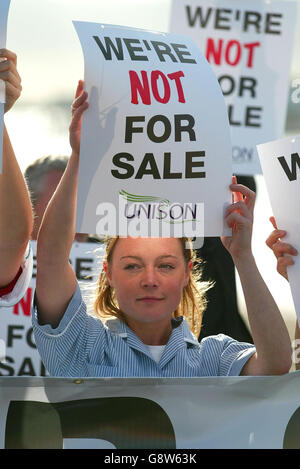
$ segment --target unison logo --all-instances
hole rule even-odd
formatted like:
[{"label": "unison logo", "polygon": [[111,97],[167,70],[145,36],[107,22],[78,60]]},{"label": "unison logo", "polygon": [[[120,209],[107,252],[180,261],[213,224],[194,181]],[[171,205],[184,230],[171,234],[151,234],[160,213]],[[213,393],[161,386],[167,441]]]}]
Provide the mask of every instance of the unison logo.
[{"label": "unison logo", "polygon": [[121,236],[129,236],[136,237],[140,236],[161,237],[202,237],[204,232],[204,203],[184,203],[174,202],[172,203],[167,199],[155,196],[139,195],[129,193],[122,189],[119,194],[119,204],[118,211],[112,203],[103,203],[99,204],[95,213],[99,218],[96,227],[96,231],[99,236],[119,234]]},{"label": "unison logo", "polygon": [[125,204],[124,211],[124,217],[127,219],[131,219],[136,218],[150,220],[162,220],[169,223],[183,223],[189,221],[197,221],[197,204],[186,204],[174,203],[170,205],[169,199],[160,199],[159,197],[149,196],[139,196],[127,193],[127,192],[123,190],[119,193],[125,200],[130,202]]}]

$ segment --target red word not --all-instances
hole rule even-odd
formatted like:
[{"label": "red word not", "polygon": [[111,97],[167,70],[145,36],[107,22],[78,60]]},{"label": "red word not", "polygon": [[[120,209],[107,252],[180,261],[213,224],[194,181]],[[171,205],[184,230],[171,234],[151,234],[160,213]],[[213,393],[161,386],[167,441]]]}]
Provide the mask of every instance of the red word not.
[{"label": "red word not", "polygon": [[24,297],[14,306],[13,314],[18,315],[20,314],[19,308],[22,308],[23,312],[23,315],[28,316],[30,316],[31,312],[32,289],[33,288],[28,288],[26,293]]},{"label": "red word not", "polygon": [[[157,102],[165,104],[169,102],[171,94],[171,89],[169,81],[173,81],[175,82],[179,103],[185,103],[185,99],[181,81],[181,79],[184,75],[183,71],[179,71],[165,75],[162,71],[156,70],[151,72],[150,83],[149,82],[147,71],[141,70],[141,80],[136,72],[131,70],[129,72],[131,91],[131,104],[138,104],[138,93],[143,104],[151,105],[150,84],[152,92],[154,98]],[[163,88],[160,93],[158,82],[160,80]]]},{"label": "red word not", "polygon": [[217,44],[213,38],[208,38],[207,41],[206,52],[206,56],[207,60],[211,63],[213,62],[217,65],[221,65],[221,61],[224,60],[228,65],[235,66],[239,64],[241,60],[243,55],[246,54],[246,66],[251,68],[253,66],[254,54],[254,48],[260,46],[260,42],[247,43],[243,44],[236,40],[229,40],[225,46],[224,39],[218,39]]}]

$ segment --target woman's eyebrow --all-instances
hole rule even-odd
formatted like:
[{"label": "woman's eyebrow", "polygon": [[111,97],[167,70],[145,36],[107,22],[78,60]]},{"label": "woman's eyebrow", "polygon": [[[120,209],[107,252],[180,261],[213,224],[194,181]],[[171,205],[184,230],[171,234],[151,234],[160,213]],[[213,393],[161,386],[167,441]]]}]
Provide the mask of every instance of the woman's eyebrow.
[{"label": "woman's eyebrow", "polygon": [[[169,254],[165,254],[165,255],[158,256],[157,259],[171,258],[176,259],[179,257],[174,255]],[[126,255],[128,256],[123,256],[119,259],[121,260],[129,258],[140,260],[142,260],[142,258],[138,256],[130,255]]]},{"label": "woman's eyebrow", "polygon": [[177,259],[179,257],[171,254],[165,254],[167,255],[162,255],[158,257],[158,259],[169,258]]},{"label": "woman's eyebrow", "polygon": [[126,256],[123,256],[119,259],[122,260],[128,258],[132,258],[134,259],[141,260],[141,257],[137,256],[130,255]]}]

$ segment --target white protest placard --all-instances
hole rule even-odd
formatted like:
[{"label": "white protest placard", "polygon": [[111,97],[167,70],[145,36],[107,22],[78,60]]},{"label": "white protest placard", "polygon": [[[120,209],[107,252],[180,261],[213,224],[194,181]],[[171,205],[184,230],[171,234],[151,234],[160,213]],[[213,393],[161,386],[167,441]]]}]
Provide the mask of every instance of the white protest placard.
[{"label": "white protest placard", "polygon": [[[289,243],[300,252],[300,219],[299,215],[300,199],[300,136],[296,136],[274,141],[259,145],[257,147],[263,173],[273,212],[278,228],[287,231],[287,235],[283,239],[283,241]],[[300,291],[299,287],[300,275],[300,259],[296,256],[294,265],[288,268],[288,276],[295,309],[300,324]]]},{"label": "white protest placard", "polygon": [[283,137],[285,125],[293,44],[297,13],[297,1],[245,0],[241,1],[231,0],[173,0],[170,26],[171,32],[187,34],[195,41],[212,66],[221,86],[227,106],[232,138],[233,173],[247,175],[262,173],[256,149],[257,144]]},{"label": "white protest placard", "polygon": [[[0,307],[0,376],[44,376],[46,372],[35,344],[31,319],[31,308],[35,288],[36,278],[36,241],[31,241],[34,261],[32,279],[25,295],[14,307]],[[70,260],[78,281],[82,287],[81,290],[84,298],[88,297],[91,291],[89,286],[96,281],[100,272],[104,251],[103,245],[95,243],[82,243],[74,242],[70,254]]]},{"label": "white protest placard", "polygon": [[[7,22],[10,3],[10,0],[1,0],[0,5],[0,48],[5,48],[6,46],[7,26]],[[2,80],[0,80],[0,175],[2,172],[2,162],[3,140],[3,136],[4,114],[5,92],[5,82]]]},{"label": "white protest placard", "polygon": [[99,235],[146,236],[216,236],[230,233],[224,225],[224,208],[231,201],[229,189],[232,173],[230,132],[225,104],[219,84],[205,58],[190,39],[182,36],[86,22],[74,22],[83,50],[85,65],[85,87],[89,95],[89,107],[83,117],[81,141],[76,232],[94,232]]},{"label": "white protest placard", "polygon": [[[134,453],[111,450],[145,449],[138,454],[141,464],[146,461],[153,464],[163,462],[164,456],[168,456],[168,463],[172,462],[173,450],[180,449],[181,459],[173,459],[174,463],[182,462],[200,465],[204,454],[195,450],[200,449],[300,449],[300,416],[299,397],[300,371],[280,376],[216,377],[188,378],[91,378],[87,379],[43,378],[0,378],[0,448],[11,449],[107,449],[97,455],[99,463],[118,463],[127,467],[140,466],[127,456]],[[192,449],[193,460],[185,457],[185,449]],[[126,459],[120,460],[121,454],[127,454]],[[154,450],[159,449],[160,458]]]}]

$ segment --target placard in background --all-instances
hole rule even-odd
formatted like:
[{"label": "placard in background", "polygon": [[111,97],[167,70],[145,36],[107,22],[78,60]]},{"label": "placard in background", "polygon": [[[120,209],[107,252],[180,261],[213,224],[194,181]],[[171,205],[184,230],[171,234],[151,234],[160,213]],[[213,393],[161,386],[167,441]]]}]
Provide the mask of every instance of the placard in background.
[{"label": "placard in background", "polygon": [[[35,288],[36,278],[36,241],[31,241],[34,259],[33,273],[29,288],[23,298],[14,307],[0,307],[1,320],[0,335],[0,376],[45,376],[46,372],[35,344],[31,318],[31,308]],[[91,291],[92,283],[96,281],[101,269],[102,260],[104,255],[104,248],[102,244],[92,243],[82,243],[74,242],[71,249],[70,256],[70,261],[73,267],[76,277],[80,284],[83,297],[87,299]]]},{"label": "placard in background", "polygon": [[[300,199],[300,135],[266,143],[257,146],[258,152],[269,197],[273,212],[278,228],[288,232],[282,241],[289,243],[300,252],[300,219],[299,215]],[[295,264],[288,267],[288,276],[298,321],[300,324],[300,291],[299,287],[300,273],[300,260],[298,255],[294,257]]]},{"label": "placard in background", "polygon": [[270,140],[283,138],[285,126],[293,44],[297,13],[297,1],[244,0],[240,3],[233,0],[173,0],[170,24],[170,30],[175,33],[187,34],[194,40],[210,63],[220,83],[227,105],[232,137],[232,157],[234,174],[253,175],[261,172],[256,145]]}]

